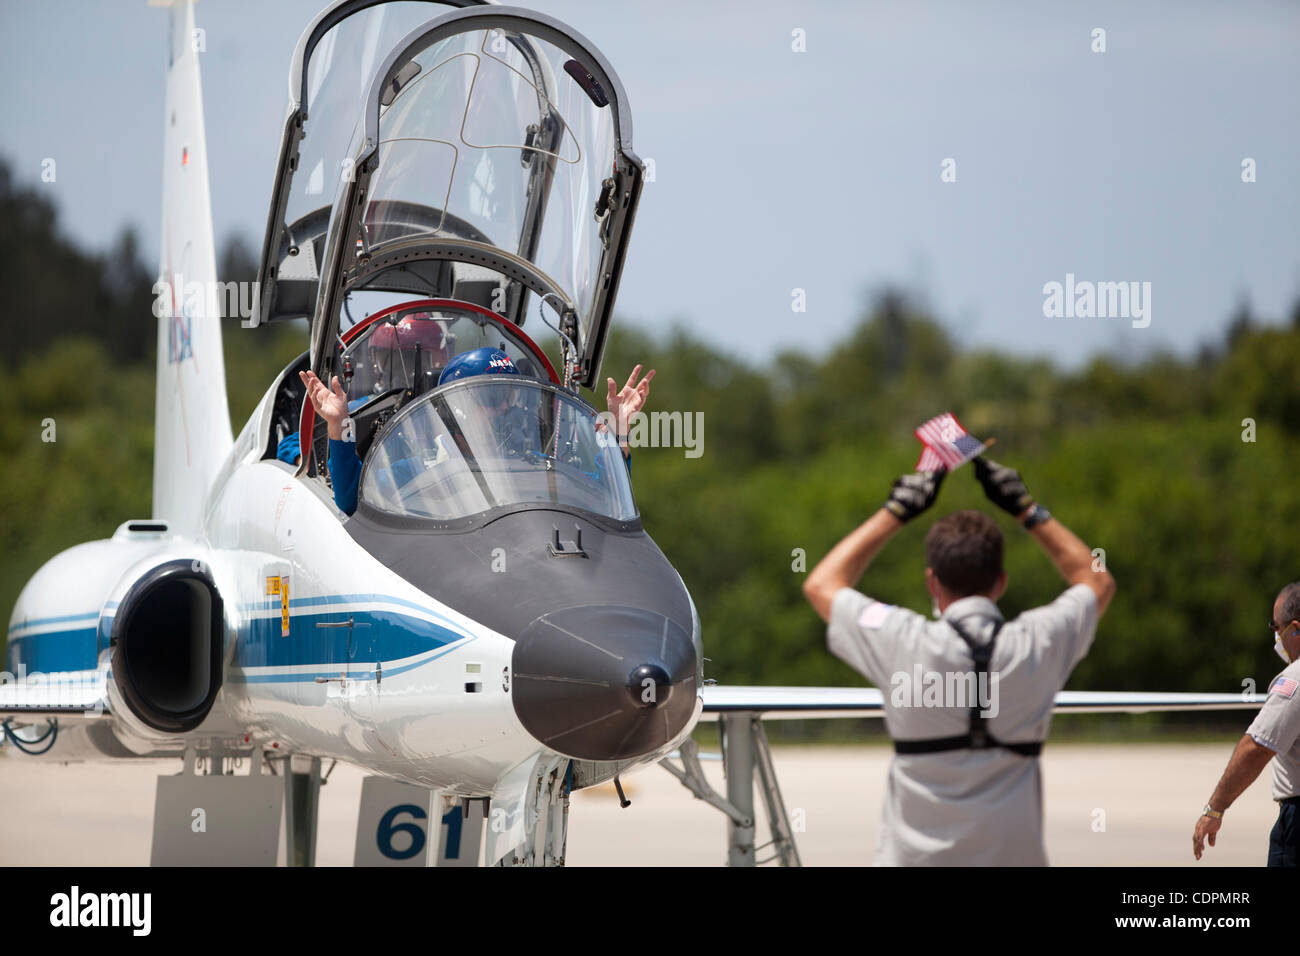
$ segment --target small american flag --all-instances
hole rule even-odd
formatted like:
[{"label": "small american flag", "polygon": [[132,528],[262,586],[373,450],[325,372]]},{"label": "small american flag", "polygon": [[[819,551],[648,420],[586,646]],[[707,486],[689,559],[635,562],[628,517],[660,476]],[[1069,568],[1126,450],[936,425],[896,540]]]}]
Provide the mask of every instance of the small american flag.
[{"label": "small american flag", "polygon": [[1270,690],[1288,698],[1292,697],[1297,689],[1300,685],[1295,679],[1278,677],[1275,681]]},{"label": "small american flag", "polygon": [[917,428],[914,433],[924,447],[916,467],[920,471],[933,471],[943,467],[951,471],[982,453],[988,445],[970,435],[952,414],[948,412],[929,420]]}]

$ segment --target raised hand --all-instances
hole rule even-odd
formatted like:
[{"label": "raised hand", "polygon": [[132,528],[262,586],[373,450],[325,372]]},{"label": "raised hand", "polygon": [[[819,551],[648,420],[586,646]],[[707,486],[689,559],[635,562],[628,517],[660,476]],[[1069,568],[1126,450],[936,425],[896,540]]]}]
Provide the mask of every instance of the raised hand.
[{"label": "raised hand", "polygon": [[348,415],[348,397],[337,376],[332,378],[332,389],[326,386],[313,371],[300,372],[300,377],[306,388],[306,393],[317,415],[327,422],[330,438],[338,439],[342,437],[342,422]]},{"label": "raised hand", "polygon": [[622,389],[616,389],[615,379],[607,378],[607,408],[613,417],[617,427],[618,436],[625,436],[628,432],[630,417],[644,407],[648,399],[650,383],[656,373],[652,368],[640,382],[636,382],[643,365],[637,364]]},{"label": "raised hand", "polygon": [[891,493],[884,507],[901,522],[907,522],[931,507],[936,499],[943,480],[947,473],[945,467],[934,471],[919,471],[896,479],[892,487]]},{"label": "raised hand", "polygon": [[1018,517],[1035,503],[1020,475],[1015,469],[980,456],[974,459],[975,474],[990,501],[1014,517]]}]

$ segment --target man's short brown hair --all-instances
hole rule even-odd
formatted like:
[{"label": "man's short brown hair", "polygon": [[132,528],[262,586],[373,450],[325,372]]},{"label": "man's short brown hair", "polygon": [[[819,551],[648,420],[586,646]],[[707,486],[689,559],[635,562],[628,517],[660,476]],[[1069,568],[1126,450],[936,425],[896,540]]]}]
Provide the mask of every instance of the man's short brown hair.
[{"label": "man's short brown hair", "polygon": [[931,527],[926,538],[926,562],[946,590],[959,597],[988,593],[994,587],[1003,569],[1003,537],[997,524],[987,514],[974,510],[964,510],[947,515]]},{"label": "man's short brown hair", "polygon": [[1280,613],[1275,623],[1281,627],[1285,627],[1291,620],[1300,620],[1300,580],[1287,585],[1280,591],[1278,596],[1281,600]]}]

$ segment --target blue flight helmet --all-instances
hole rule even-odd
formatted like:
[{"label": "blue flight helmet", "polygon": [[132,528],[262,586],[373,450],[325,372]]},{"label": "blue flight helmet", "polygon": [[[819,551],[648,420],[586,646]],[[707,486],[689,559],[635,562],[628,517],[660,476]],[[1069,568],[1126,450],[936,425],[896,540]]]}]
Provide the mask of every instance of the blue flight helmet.
[{"label": "blue flight helmet", "polygon": [[503,351],[490,347],[483,347],[462,353],[451,360],[443,370],[439,378],[439,386],[459,379],[482,374],[499,374],[520,375],[519,371],[512,359]]},{"label": "blue flight helmet", "polygon": [[[490,395],[498,399],[497,403],[488,401],[481,407],[488,413],[497,446],[504,450],[509,446],[510,452],[517,457],[526,451],[525,429],[522,424],[523,411],[515,405],[518,396],[515,389],[508,386],[506,382],[496,382],[491,387]],[[439,385],[481,375],[517,376],[521,374],[510,356],[503,351],[492,347],[482,347],[461,354],[453,358],[439,376]],[[490,398],[480,393],[479,399]]]}]

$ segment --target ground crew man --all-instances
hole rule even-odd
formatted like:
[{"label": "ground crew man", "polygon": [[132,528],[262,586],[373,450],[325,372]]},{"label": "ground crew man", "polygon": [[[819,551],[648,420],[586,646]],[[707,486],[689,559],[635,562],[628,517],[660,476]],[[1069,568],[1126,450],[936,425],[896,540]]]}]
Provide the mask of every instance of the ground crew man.
[{"label": "ground crew man", "polygon": [[1193,841],[1194,857],[1200,860],[1207,836],[1210,846],[1214,846],[1224,813],[1235,800],[1256,778],[1270,759],[1274,762],[1272,796],[1279,805],[1279,814],[1270,835],[1268,867],[1300,867],[1300,580],[1284,587],[1276,597],[1269,626],[1277,653],[1289,665],[1272,680],[1264,705],[1237,745],[1217,786],[1194,828]]},{"label": "ground crew man", "polygon": [[1091,645],[1099,619],[1114,593],[1116,583],[1084,543],[1033,500],[1015,469],[977,458],[974,470],[990,501],[1015,517],[1039,543],[1070,586],[1056,601],[1005,622],[995,602],[1006,588],[1002,534],[993,520],[979,511],[958,511],[936,522],[927,535],[925,580],[939,620],[871,599],[853,588],[887,541],[935,501],[946,471],[920,472],[897,479],[885,505],[831,551],[809,574],[803,590],[816,611],[828,623],[829,650],[873,681],[883,691],[885,723],[897,750],[889,770],[876,865],[1046,865],[1038,752],[1047,734],[1054,698]]}]

